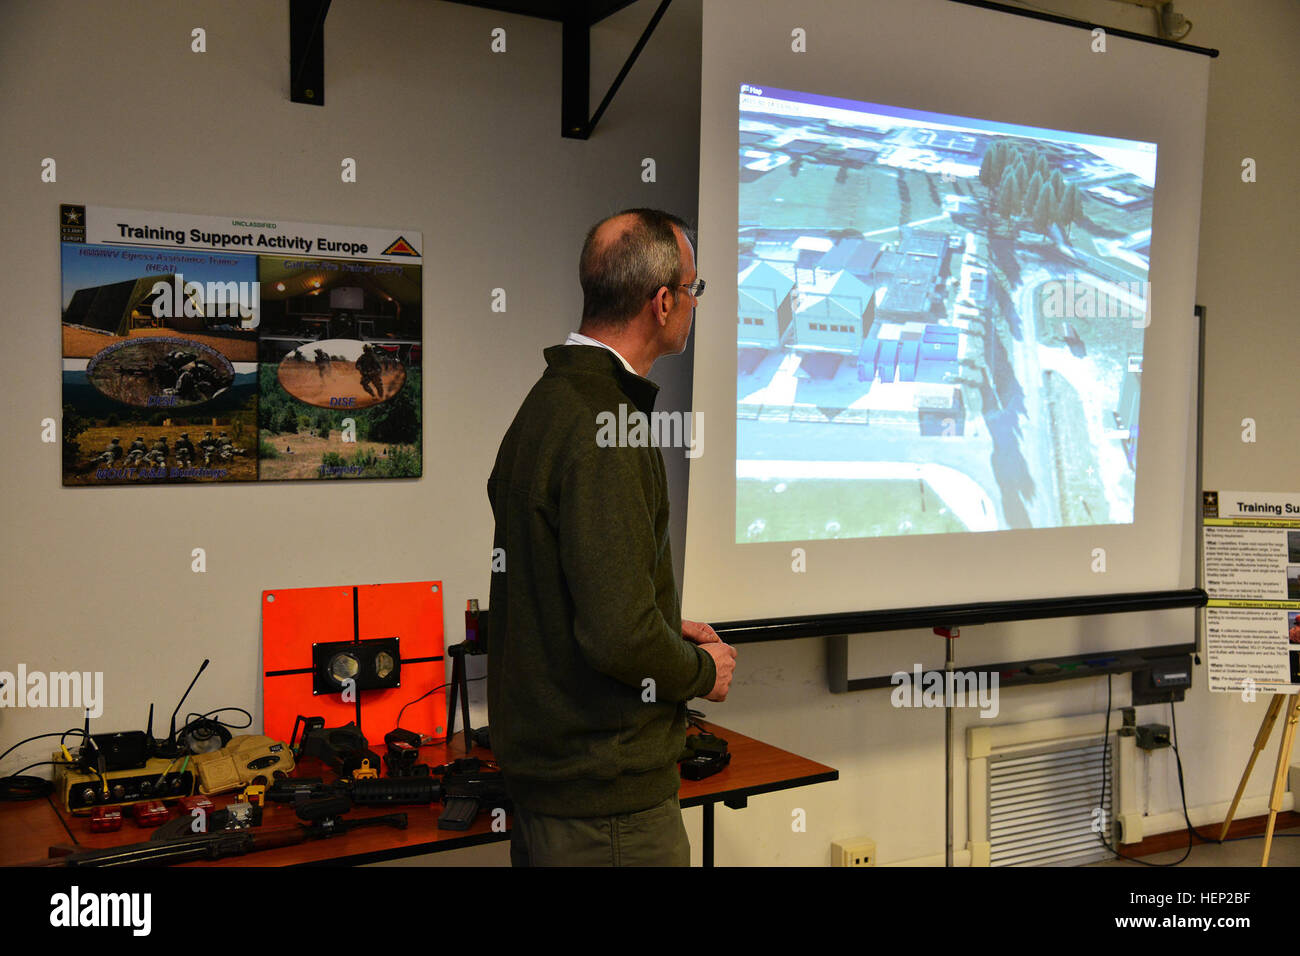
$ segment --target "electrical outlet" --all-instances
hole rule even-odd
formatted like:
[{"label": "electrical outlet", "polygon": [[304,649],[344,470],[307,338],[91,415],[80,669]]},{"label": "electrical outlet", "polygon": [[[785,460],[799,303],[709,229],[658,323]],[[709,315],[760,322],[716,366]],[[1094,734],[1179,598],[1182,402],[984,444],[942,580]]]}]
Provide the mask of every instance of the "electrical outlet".
[{"label": "electrical outlet", "polygon": [[832,865],[844,867],[863,867],[876,865],[876,847],[874,841],[866,837],[861,837],[846,841],[832,842]]}]

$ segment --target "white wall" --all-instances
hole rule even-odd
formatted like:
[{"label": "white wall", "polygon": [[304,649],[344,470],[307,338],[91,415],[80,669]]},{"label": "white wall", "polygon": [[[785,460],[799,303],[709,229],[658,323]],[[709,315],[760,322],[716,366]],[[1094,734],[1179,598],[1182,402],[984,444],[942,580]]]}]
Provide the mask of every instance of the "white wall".
[{"label": "white wall", "polygon": [[[288,102],[288,3],[148,2],[123,5],[20,1],[0,7],[0,185],[4,211],[0,381],[8,384],[1,461],[0,669],[105,671],[104,730],[138,727],[150,699],[168,713],[201,658],[213,660],[188,705],[260,707],[258,596],[262,589],[439,578],[445,582],[447,633],[456,635],[465,598],[487,598],[491,518],[484,486],[502,432],[542,367],[541,350],[576,326],[581,304],[575,261],[590,223],[626,205],[653,205],[693,217],[697,199],[699,0],[676,0],[590,142],[559,137],[560,25],[428,0],[334,0],[326,25],[326,108]],[[56,207],[64,202],[422,229],[425,237],[425,476],[418,481],[362,484],[62,489],[58,446],[39,442],[40,419],[60,416]],[[1284,43],[1300,29],[1300,9],[1288,0],[1188,1],[1178,5],[1197,25],[1189,41],[1223,50],[1212,72],[1198,299],[1210,312],[1205,486],[1289,490],[1300,471],[1294,424],[1300,346],[1283,293],[1293,285],[1297,199],[1288,178],[1299,143],[1288,113],[1296,92],[1296,60]],[[704,708],[712,719],[840,768],[840,783],[754,798],[746,812],[717,811],[719,864],[823,864],[832,838],[871,834],[883,862],[943,852],[942,712],[892,710],[886,693],[827,694],[820,640],[744,646],[730,702]],[[1190,805],[1229,799],[1264,707],[1198,688],[1179,709]],[[1005,691],[1000,721],[1099,711],[1106,701],[1102,680]],[[598,27],[593,37],[593,107],[657,4],[642,0]],[[1043,1],[1060,12],[1150,33],[1147,13],[1105,0]],[[75,711],[0,712],[0,745],[80,722]],[[661,408],[687,407],[690,356],[660,361]],[[1150,804],[1157,813],[1178,805],[1177,783],[1167,751],[1153,762]],[[669,455],[679,570],[686,474]],[[382,550],[360,546],[378,509],[397,529]],[[505,861],[500,846],[447,855],[436,862]],[[38,742],[3,763],[8,773],[48,752]],[[1259,183],[1243,186],[1237,170],[1247,154],[1259,161]],[[324,514],[325,528],[283,535],[276,529]],[[1239,421],[1257,420],[1261,442],[1242,446]],[[505,315],[489,311],[490,289],[502,286],[509,296]],[[208,54],[189,53],[191,28],[208,30]],[[508,30],[508,53],[489,53],[489,30]],[[339,161],[356,157],[360,181],[340,183]],[[58,160],[58,183],[40,182],[42,158]],[[207,549],[207,573],[190,572],[191,548]],[[808,811],[808,833],[791,833],[792,808]],[[658,182],[640,181],[644,156],[657,159]],[[700,811],[686,811],[698,858]],[[1138,720],[1166,720],[1168,708],[1143,708]],[[1127,679],[1116,679],[1116,707],[1128,703]],[[957,842],[965,842],[964,801],[959,793]],[[918,631],[928,655],[939,639]]]}]

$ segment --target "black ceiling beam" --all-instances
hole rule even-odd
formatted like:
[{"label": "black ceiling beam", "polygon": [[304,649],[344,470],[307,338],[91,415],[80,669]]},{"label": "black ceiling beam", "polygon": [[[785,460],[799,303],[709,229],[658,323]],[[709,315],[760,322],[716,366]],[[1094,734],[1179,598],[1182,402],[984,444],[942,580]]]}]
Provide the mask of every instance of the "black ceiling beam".
[{"label": "black ceiling beam", "polygon": [[590,89],[590,29],[595,23],[632,4],[636,0],[588,0],[584,3],[562,0],[450,0],[465,5],[558,21],[562,24],[562,48],[561,135],[566,138],[587,139],[606,110],[672,1],[662,0],[611,86],[594,113],[589,113]]},{"label": "black ceiling beam", "polygon": [[293,102],[324,106],[324,54],[323,49],[324,23],[332,0],[290,0],[290,95]]}]

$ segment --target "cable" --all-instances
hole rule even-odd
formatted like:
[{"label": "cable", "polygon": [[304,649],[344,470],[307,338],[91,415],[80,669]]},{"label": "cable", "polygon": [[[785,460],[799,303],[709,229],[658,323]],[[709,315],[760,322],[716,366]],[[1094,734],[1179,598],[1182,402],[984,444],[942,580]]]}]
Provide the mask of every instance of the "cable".
[{"label": "cable", "polygon": [[30,764],[11,774],[0,779],[0,801],[11,802],[42,798],[53,793],[53,781],[44,777],[24,776],[22,772],[43,765],[60,766],[76,766],[73,762],[48,760]]},{"label": "cable", "polygon": [[[202,714],[193,712],[187,714],[185,723],[186,727],[198,720],[209,720],[233,730],[245,729],[252,726],[253,720],[250,712],[241,707],[233,706],[226,706]],[[236,725],[220,720],[213,719],[215,715],[225,711],[236,711],[243,714],[247,719],[246,723],[242,725]]]},{"label": "cable", "polygon": [[399,727],[401,726],[402,716],[407,708],[413,704],[418,702],[429,696],[437,691],[450,686],[449,682],[433,688],[420,696],[410,701],[401,708],[397,719],[395,723]]},{"label": "cable", "polygon": [[21,776],[16,774],[5,778],[0,778],[0,802],[14,802],[44,798],[53,793],[53,782],[49,778],[33,776]]},{"label": "cable", "polygon": [[68,734],[75,732],[84,734],[83,728],[74,728],[63,732],[52,732],[43,734],[39,734],[18,742],[0,754],[0,762],[9,754],[19,747],[29,742],[47,737],[60,736],[60,746]]},{"label": "cable", "polygon": [[[48,760],[31,764],[14,773],[0,777],[0,801],[17,801],[41,798],[53,792],[53,781],[42,777],[22,776],[23,771],[38,766],[77,765],[73,762]],[[67,735],[74,733],[84,734],[84,728],[75,728],[61,732],[53,732],[35,735],[18,742],[0,754],[0,760],[25,744],[48,737],[59,737],[61,749]],[[102,778],[97,769],[92,766],[91,770]]]},{"label": "cable", "polygon": [[170,773],[172,768],[180,758],[179,754],[169,762],[157,779],[154,784],[154,789],[159,791],[168,773]]},{"label": "cable", "polygon": [[[243,708],[235,706],[225,706],[205,713],[187,712],[184,724],[176,732],[176,742],[183,745],[183,749],[194,750],[197,745],[206,747],[206,742],[215,738],[218,748],[228,743],[233,736],[229,731],[247,729],[253,722],[251,714]],[[240,726],[218,719],[215,715],[231,710],[246,716],[246,722]]]},{"label": "cable", "polygon": [[[1223,843],[1258,839],[1262,839],[1267,835],[1264,833],[1255,834],[1236,837],[1231,837],[1224,840]],[[1285,837],[1300,837],[1300,833],[1288,833],[1275,831],[1273,835],[1275,839]]]},{"label": "cable", "polygon": [[[1103,812],[1106,805],[1106,794],[1109,783],[1110,752],[1109,719],[1112,708],[1112,683],[1113,675],[1107,674],[1108,697],[1105,718],[1105,729],[1102,780],[1103,784],[1101,802]],[[1150,867],[1170,867],[1179,865],[1187,859],[1190,854],[1193,843],[1191,832],[1188,833],[1188,846],[1183,856],[1175,861],[1164,863],[1156,863],[1123,854],[1116,848],[1111,846],[1106,838],[1106,831],[1109,827],[1109,820],[1098,833],[1099,838],[1105,848],[1119,858]]]},{"label": "cable", "polygon": [[[410,701],[401,708],[397,719],[395,723],[397,727],[401,727],[402,716],[407,707],[422,700],[441,689],[451,686],[451,681],[433,688],[420,696]],[[466,680],[466,683],[468,683],[486,679],[486,675]]]},{"label": "cable", "polygon": [[1221,844],[1222,840],[1214,839],[1207,839],[1195,828],[1190,820],[1187,804],[1183,771],[1180,753],[1178,747],[1178,739],[1174,701],[1170,701],[1171,722],[1173,733],[1171,746],[1175,754],[1180,791],[1185,822],[1190,835],[1194,834],[1201,842],[1211,844]]}]

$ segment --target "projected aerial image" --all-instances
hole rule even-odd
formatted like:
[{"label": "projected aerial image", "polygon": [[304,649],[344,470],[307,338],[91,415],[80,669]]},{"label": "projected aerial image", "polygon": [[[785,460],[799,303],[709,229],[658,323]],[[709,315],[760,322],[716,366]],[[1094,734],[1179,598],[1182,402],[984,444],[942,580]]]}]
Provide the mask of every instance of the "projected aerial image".
[{"label": "projected aerial image", "polygon": [[956,117],[747,85],[740,90],[736,541],[740,543],[887,536],[1132,523],[1133,510],[1156,145]]}]

